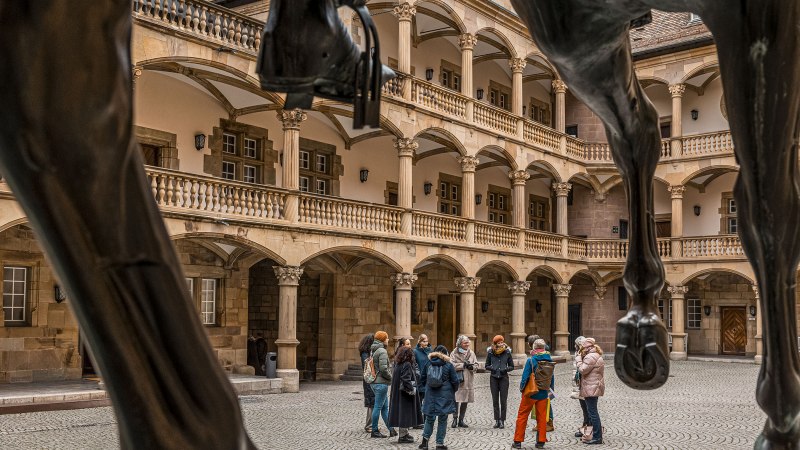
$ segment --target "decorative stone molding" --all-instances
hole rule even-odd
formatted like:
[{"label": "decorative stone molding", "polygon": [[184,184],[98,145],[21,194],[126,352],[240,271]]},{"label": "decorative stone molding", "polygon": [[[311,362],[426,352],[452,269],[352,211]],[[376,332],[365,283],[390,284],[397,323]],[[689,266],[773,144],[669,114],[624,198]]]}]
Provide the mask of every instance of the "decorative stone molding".
[{"label": "decorative stone molding", "polygon": [[273,266],[275,274],[278,279],[280,285],[299,285],[300,278],[303,273],[304,268],[297,266]]},{"label": "decorative stone molding", "polygon": [[607,195],[605,192],[594,192],[594,200],[598,203],[603,203],[606,201]]},{"label": "decorative stone molding", "polygon": [[290,111],[284,110],[278,111],[277,116],[278,120],[282,122],[284,131],[292,129],[296,129],[299,130],[300,123],[307,119],[307,114],[303,110],[299,109],[295,109]]},{"label": "decorative stone molding", "polygon": [[555,93],[559,93],[562,94],[566,92],[567,90],[567,86],[562,79],[554,79],[552,82],[552,87]]},{"label": "decorative stone molding", "polygon": [[571,290],[572,286],[571,284],[553,284],[552,287],[556,296],[561,296],[563,297],[568,296]]},{"label": "decorative stone molding", "polygon": [[672,84],[674,85],[669,85],[668,89],[672,97],[682,97],[682,96],[685,91],[685,84]]},{"label": "decorative stone molding", "polygon": [[395,149],[398,151],[398,155],[401,157],[407,156],[408,157],[412,157],[415,155],[415,151],[419,148],[419,142],[411,138],[398,138],[393,141]]},{"label": "decorative stone molding", "polygon": [[751,287],[754,292],[756,301],[757,300],[760,299],[759,289],[757,285],[752,285]]},{"label": "decorative stone molding", "polygon": [[672,185],[667,188],[668,190],[671,194],[671,198],[674,199],[682,199],[685,190],[685,186],[683,185]]},{"label": "decorative stone molding", "polygon": [[454,280],[456,286],[457,286],[461,293],[468,293],[473,292],[477,289],[480,284],[481,280],[479,277],[456,277]]},{"label": "decorative stone molding", "polygon": [[523,71],[527,64],[524,58],[513,58],[509,60],[509,66],[511,69],[513,74],[514,73],[520,73]]},{"label": "decorative stone molding", "polygon": [[135,84],[138,78],[142,75],[143,71],[144,70],[140,67],[133,67],[132,70],[132,82]]},{"label": "decorative stone molding", "polygon": [[671,296],[671,297],[675,298],[676,297],[680,298],[684,296],[685,296],[688,291],[688,286],[679,286],[675,285],[677,286],[668,286],[667,289]]},{"label": "decorative stone molding", "polygon": [[390,276],[395,288],[399,290],[408,290],[412,289],[413,284],[417,281],[419,275],[412,273],[398,273]]},{"label": "decorative stone molding", "polygon": [[596,286],[595,289],[595,296],[597,300],[603,300],[607,291],[607,287],[605,286]]},{"label": "decorative stone molding", "polygon": [[512,295],[525,295],[528,291],[532,282],[526,281],[513,281],[507,283],[508,288],[511,292]]},{"label": "decorative stone molding", "polygon": [[524,185],[529,178],[530,180],[530,174],[525,170],[518,170],[509,172],[509,177],[512,181],[512,185]]},{"label": "decorative stone molding", "polygon": [[416,13],[416,7],[408,3],[405,3],[398,5],[393,8],[393,13],[399,20],[404,21],[411,21]]},{"label": "decorative stone molding", "polygon": [[477,37],[472,34],[468,33],[460,34],[458,40],[459,45],[462,50],[470,50],[474,49],[474,48],[477,43]]},{"label": "decorative stone molding", "polygon": [[553,182],[552,185],[552,189],[556,194],[556,196],[561,196],[566,197],[569,193],[572,187],[572,184],[567,182]]},{"label": "decorative stone molding", "polygon": [[476,168],[479,163],[479,158],[474,156],[463,156],[458,158],[458,162],[462,165],[462,172],[474,172]]}]

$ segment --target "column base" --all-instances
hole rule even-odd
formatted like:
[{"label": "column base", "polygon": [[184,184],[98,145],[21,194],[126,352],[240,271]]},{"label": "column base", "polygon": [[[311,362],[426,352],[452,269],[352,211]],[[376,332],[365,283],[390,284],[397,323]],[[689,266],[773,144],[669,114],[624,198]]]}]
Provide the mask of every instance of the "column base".
[{"label": "column base", "polygon": [[568,350],[557,350],[551,353],[553,354],[553,355],[561,357],[565,357],[567,360],[571,359],[572,355]]},{"label": "column base", "polygon": [[760,365],[762,364],[763,360],[763,355],[755,355],[754,358],[754,363]]},{"label": "column base", "polygon": [[282,379],[282,393],[299,393],[299,371],[296,369],[276,369],[277,377]]},{"label": "column base", "polygon": [[688,354],[685,352],[670,352],[669,357],[670,360],[677,361],[684,361],[688,359]]}]

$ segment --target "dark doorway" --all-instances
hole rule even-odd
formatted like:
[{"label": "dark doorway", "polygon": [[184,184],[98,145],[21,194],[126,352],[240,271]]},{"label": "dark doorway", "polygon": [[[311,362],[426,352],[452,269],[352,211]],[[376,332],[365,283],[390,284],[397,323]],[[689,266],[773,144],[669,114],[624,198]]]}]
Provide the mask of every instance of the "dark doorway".
[{"label": "dark doorway", "polygon": [[145,165],[160,167],[161,165],[161,148],[153,145],[145,144],[140,144],[144,162]]},{"label": "dark doorway", "polygon": [[628,220],[624,219],[620,219],[619,224],[619,238],[622,239],[628,239]]},{"label": "dark doorway", "polygon": [[720,353],[723,355],[745,355],[745,351],[747,342],[746,319],[746,312],[745,307],[721,307],[721,344]]},{"label": "dark doorway", "polygon": [[451,350],[455,344],[458,330],[457,329],[458,318],[460,313],[459,302],[460,295],[456,294],[446,294],[438,296],[437,303],[437,339],[436,344],[442,344]]},{"label": "dark doorway", "polygon": [[81,359],[82,377],[87,378],[93,378],[98,376],[94,368],[93,363],[86,345],[84,337],[80,333],[79,338],[79,344]]},{"label": "dark doorway", "polygon": [[671,236],[671,220],[663,220],[655,222],[656,228],[656,238],[666,238]]},{"label": "dark doorway", "polygon": [[569,336],[568,349],[574,344],[576,338],[582,335],[581,320],[581,304],[572,304],[568,306],[568,330],[570,334]]}]

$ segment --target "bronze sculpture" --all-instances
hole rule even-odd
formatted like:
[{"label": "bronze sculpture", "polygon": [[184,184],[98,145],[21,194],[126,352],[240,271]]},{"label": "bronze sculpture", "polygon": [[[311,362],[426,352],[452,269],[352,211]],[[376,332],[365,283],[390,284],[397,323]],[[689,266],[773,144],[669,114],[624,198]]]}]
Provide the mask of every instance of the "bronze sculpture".
[{"label": "bronze sculpture", "polygon": [[659,152],[658,117],[640,87],[633,70],[628,33],[632,21],[639,20],[653,8],[671,11],[689,11],[699,14],[715,37],[736,157],[741,169],[733,192],[738,206],[739,233],[744,250],[754,268],[762,300],[764,352],[756,393],[758,403],[769,417],[755,447],[761,449],[796,449],[800,443],[800,360],[795,342],[795,282],[800,253],[796,224],[800,221],[800,187],[796,178],[797,171],[800,95],[800,2],[789,0],[604,0],[512,0],[515,9],[531,31],[534,39],[576,95],[603,119],[615,162],[623,176],[631,217],[631,239],[623,281],[633,301],[629,313],[618,322],[615,368],[622,381],[635,388],[656,388],[665,382],[668,372],[666,333],[656,314],[655,299],[663,284],[664,272],[655,247],[652,183]]}]

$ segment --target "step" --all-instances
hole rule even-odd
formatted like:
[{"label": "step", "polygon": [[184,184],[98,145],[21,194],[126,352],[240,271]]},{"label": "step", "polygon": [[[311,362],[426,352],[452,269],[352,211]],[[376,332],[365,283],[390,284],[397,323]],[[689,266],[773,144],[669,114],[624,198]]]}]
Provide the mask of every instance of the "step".
[{"label": "step", "polygon": [[341,376],[340,381],[362,381],[363,379],[363,375],[352,375],[345,373],[345,374]]}]

